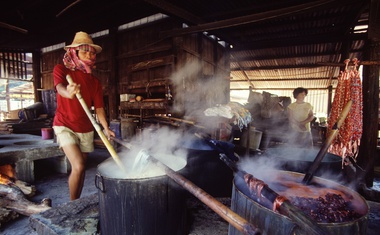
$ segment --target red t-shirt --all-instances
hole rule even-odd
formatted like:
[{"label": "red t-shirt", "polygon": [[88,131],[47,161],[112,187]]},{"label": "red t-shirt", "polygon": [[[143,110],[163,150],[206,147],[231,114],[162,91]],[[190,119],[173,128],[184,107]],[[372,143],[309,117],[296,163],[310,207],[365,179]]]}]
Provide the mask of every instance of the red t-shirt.
[{"label": "red t-shirt", "polygon": [[[102,87],[100,81],[96,77],[91,74],[84,73],[78,70],[73,71],[68,69],[63,64],[59,64],[55,66],[53,73],[54,77],[54,87],[61,83],[65,86],[69,85],[65,76],[69,74],[75,83],[80,84],[80,92],[89,109],[93,106],[95,109],[104,107]],[[53,124],[55,126],[64,126],[69,128],[75,132],[83,133],[93,131],[94,129],[90,120],[76,96],[72,99],[65,98],[57,93],[57,107]]]}]

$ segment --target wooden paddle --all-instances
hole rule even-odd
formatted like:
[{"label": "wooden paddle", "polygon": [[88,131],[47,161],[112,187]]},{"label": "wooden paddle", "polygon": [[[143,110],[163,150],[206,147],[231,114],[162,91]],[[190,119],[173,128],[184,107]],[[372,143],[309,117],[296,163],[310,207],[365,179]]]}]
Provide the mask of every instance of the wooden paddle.
[{"label": "wooden paddle", "polygon": [[[76,96],[82,107],[85,112],[90,120],[92,124],[95,129],[108,150],[112,157],[120,168],[125,172],[126,172],[125,168],[115,150],[110,143],[99,125],[96,121],[89,109],[81,94],[77,92]],[[70,84],[74,83],[70,75],[67,75],[66,78],[69,84]]]},{"label": "wooden paddle", "polygon": [[[273,210],[277,210],[280,214],[287,216],[291,219],[301,228],[307,233],[316,235],[325,234],[329,234],[325,229],[321,227],[318,223],[308,216],[302,211],[291,203],[286,197],[280,195],[270,188],[267,184],[244,171],[238,169],[236,162],[233,161],[233,155],[236,155],[236,153],[231,154],[227,152],[223,142],[211,139],[206,136],[196,132],[196,136],[203,139],[207,144],[219,153],[220,158],[236,175],[240,177],[244,180],[249,191],[252,197],[258,198],[258,197],[266,199],[267,204],[272,204]],[[229,156],[225,155],[228,154]]]},{"label": "wooden paddle", "polygon": [[[189,180],[180,174],[173,170],[153,156],[150,155],[147,150],[141,149],[136,157],[135,163],[142,169],[150,162],[165,172],[165,174],[173,180],[178,184],[191,193],[211,209],[233,226],[241,232],[246,235],[257,235],[261,234],[261,231],[245,219],[240,216],[199,187]],[[116,138],[113,138],[114,141],[129,149],[136,148],[131,144],[123,141]]]},{"label": "wooden paddle", "polygon": [[315,172],[318,168],[326,153],[331,144],[339,132],[339,128],[341,127],[351,108],[353,101],[351,100],[347,102],[347,103],[339,116],[337,121],[332,128],[332,129],[329,134],[317,155],[312,164],[307,171],[303,179],[302,183],[308,185],[311,181]]},{"label": "wooden paddle", "polygon": [[252,175],[244,171],[238,169],[235,163],[228,157],[224,154],[220,152],[220,158],[226,165],[232,169],[235,174],[240,177],[244,180],[249,191],[251,195],[250,196],[257,199],[258,198],[265,199],[271,204],[274,211],[277,210],[281,214],[286,216],[293,220],[297,225],[305,231],[305,235],[306,234],[322,235],[320,234],[329,235],[328,231],[319,225],[318,223],[308,216],[301,210],[295,206],[285,197],[280,195],[273,190],[264,182],[256,178]]}]

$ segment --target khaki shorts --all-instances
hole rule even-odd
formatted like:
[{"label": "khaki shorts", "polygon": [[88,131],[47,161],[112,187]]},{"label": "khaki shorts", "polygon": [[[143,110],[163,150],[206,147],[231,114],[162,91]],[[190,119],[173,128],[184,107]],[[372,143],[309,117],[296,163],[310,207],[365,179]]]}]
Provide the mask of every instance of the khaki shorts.
[{"label": "khaki shorts", "polygon": [[79,133],[75,132],[68,128],[63,126],[53,126],[54,131],[56,136],[57,136],[57,142],[61,148],[65,146],[75,144],[79,145],[81,152],[87,153],[90,152],[94,151],[94,131],[89,132],[85,133]]}]

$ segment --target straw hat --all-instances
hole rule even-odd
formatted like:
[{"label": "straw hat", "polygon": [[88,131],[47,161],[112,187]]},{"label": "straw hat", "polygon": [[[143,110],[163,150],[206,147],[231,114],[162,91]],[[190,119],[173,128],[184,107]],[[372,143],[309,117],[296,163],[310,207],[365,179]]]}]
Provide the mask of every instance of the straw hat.
[{"label": "straw hat", "polygon": [[103,49],[99,46],[93,43],[93,41],[91,37],[86,33],[81,31],[82,32],[77,32],[71,45],[68,45],[63,48],[66,50],[68,50],[68,48],[77,47],[81,45],[89,45],[95,48],[97,54],[101,52],[102,50]]}]

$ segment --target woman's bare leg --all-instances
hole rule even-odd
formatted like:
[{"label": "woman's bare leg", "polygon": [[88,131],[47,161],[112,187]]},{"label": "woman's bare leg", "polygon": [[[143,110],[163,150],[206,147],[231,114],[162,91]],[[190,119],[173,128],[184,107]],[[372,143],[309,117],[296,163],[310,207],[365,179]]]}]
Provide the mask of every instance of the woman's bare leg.
[{"label": "woman's bare leg", "polygon": [[64,146],[63,149],[66,155],[70,162],[71,166],[71,172],[69,176],[68,182],[70,194],[70,200],[74,200],[80,198],[84,182],[85,176],[86,162],[88,154],[89,153],[82,153],[78,145],[73,144],[73,145]]}]

